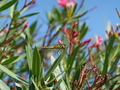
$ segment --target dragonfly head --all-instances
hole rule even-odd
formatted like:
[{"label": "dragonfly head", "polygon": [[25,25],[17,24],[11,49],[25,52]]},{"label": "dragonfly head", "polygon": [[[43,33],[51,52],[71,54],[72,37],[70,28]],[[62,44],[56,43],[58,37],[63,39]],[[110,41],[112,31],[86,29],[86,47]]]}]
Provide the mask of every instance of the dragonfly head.
[{"label": "dragonfly head", "polygon": [[65,44],[61,44],[62,48],[64,48],[65,50],[66,45]]}]

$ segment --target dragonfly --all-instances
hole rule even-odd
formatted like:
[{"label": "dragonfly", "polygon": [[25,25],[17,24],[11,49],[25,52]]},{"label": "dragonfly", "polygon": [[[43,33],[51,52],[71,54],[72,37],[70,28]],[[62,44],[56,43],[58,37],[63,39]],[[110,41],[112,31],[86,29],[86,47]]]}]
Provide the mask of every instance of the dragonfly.
[{"label": "dragonfly", "polygon": [[36,48],[45,49],[65,49],[65,44],[57,44],[53,46],[39,46]]}]

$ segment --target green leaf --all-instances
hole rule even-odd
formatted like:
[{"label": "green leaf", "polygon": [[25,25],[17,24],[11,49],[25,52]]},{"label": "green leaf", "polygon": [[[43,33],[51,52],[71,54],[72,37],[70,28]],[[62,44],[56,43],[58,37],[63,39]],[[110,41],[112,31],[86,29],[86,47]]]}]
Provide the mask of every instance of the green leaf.
[{"label": "green leaf", "polygon": [[[61,81],[60,83],[56,83],[55,85],[57,84],[58,85],[59,84],[59,85],[63,90],[66,90],[66,87],[64,81],[63,81],[63,76],[62,76],[63,73],[61,73],[62,72],[59,66],[61,65],[57,66],[53,72],[55,76],[57,81]],[[51,62],[53,64],[55,62],[55,58],[53,56],[51,56]],[[50,81],[50,79],[49,80]],[[62,64],[63,65],[63,64]],[[62,80],[62,81],[61,80]]]},{"label": "green leaf", "polygon": [[30,42],[27,42],[26,49],[26,53],[28,65],[30,70],[32,70],[32,64],[33,58],[32,49],[29,43]]},{"label": "green leaf", "polygon": [[54,84],[54,80],[56,79],[54,73],[51,73],[51,74],[48,81],[50,82],[46,85],[49,87],[52,87]]},{"label": "green leaf", "polygon": [[119,10],[115,7],[118,17],[120,18],[119,11]]},{"label": "green leaf", "polygon": [[45,80],[48,79],[48,78],[55,69],[59,64],[60,62],[63,58],[65,54],[65,52],[64,50],[61,54],[56,60],[53,64],[49,69],[45,76]]},{"label": "green leaf", "polygon": [[14,24],[15,26],[10,28],[10,30],[16,29],[22,26],[26,21],[26,20],[21,21],[23,22],[15,22]]},{"label": "green leaf", "polygon": [[[54,87],[55,88],[59,87],[62,82],[64,80],[61,79],[59,80],[58,80]],[[67,90],[62,88],[64,87],[60,87],[62,90]]]},{"label": "green leaf", "polygon": [[38,12],[30,14],[17,18],[20,19],[32,16],[40,13],[41,12]]},{"label": "green leaf", "polygon": [[41,58],[38,50],[36,46],[34,49],[33,56],[32,69],[33,75],[37,77],[37,81],[40,82],[42,81],[40,81],[42,77],[42,67],[43,67],[41,62]]},{"label": "green leaf", "polygon": [[65,77],[64,81],[68,89],[65,90],[72,90],[69,80],[67,75],[65,73]]},{"label": "green leaf", "polygon": [[18,62],[20,60],[26,57],[26,53],[24,54],[19,55],[19,57],[14,61],[12,63]]},{"label": "green leaf", "polygon": [[10,8],[10,17],[13,18],[14,14],[14,7],[16,6],[12,5]]},{"label": "green leaf", "polygon": [[8,69],[2,65],[0,63],[0,70],[5,73],[17,80],[27,85],[28,85],[28,82],[23,79]]},{"label": "green leaf", "polygon": [[77,19],[85,15],[88,11],[86,11],[83,13],[78,15],[71,18],[72,19]]},{"label": "green leaf", "polygon": [[14,21],[17,20],[20,15],[28,9],[28,7],[26,7],[20,12],[16,12],[13,18]]},{"label": "green leaf", "polygon": [[7,9],[17,2],[19,0],[10,0],[12,1],[8,2],[1,7],[0,6],[0,11],[3,11]]},{"label": "green leaf", "polygon": [[53,10],[54,16],[55,14],[55,19],[59,21],[62,19],[61,16],[61,15],[58,8],[54,8]]},{"label": "green leaf", "polygon": [[114,88],[116,84],[118,81],[115,81],[112,85],[109,90],[114,90]]},{"label": "green leaf", "polygon": [[[36,88],[34,89],[36,90],[40,90],[39,89],[33,79],[31,77],[31,81],[32,81],[34,86],[33,87],[31,86],[32,87],[28,90],[32,90],[30,89],[32,88]],[[35,90],[33,89],[32,89],[33,90]]]},{"label": "green leaf", "polygon": [[2,0],[2,2],[0,2],[0,9],[5,3],[9,0]]},{"label": "green leaf", "polygon": [[69,55],[67,62],[68,60],[67,65],[67,67],[69,67],[67,72],[67,76],[68,74],[69,76],[72,69],[74,61],[79,50],[80,46],[79,44],[74,50],[70,56]]},{"label": "green leaf", "polygon": [[103,77],[105,73],[106,74],[108,69],[109,57],[110,54],[115,40],[115,36],[113,35],[111,38],[109,44],[108,42],[108,46],[106,50],[104,63],[102,74]]},{"label": "green leaf", "polygon": [[120,84],[118,87],[113,90],[120,90]]},{"label": "green leaf", "polygon": [[36,29],[37,24],[37,20],[35,21],[34,21],[30,27],[30,34],[33,35]]},{"label": "green leaf", "polygon": [[85,22],[82,26],[82,27],[80,31],[81,35],[79,35],[79,39],[82,40],[82,39],[86,34],[88,30],[88,27],[87,27]]},{"label": "green leaf", "polygon": [[77,2],[74,6],[72,14],[73,16],[77,7]]},{"label": "green leaf", "polygon": [[22,90],[21,85],[20,84],[15,82],[16,89],[18,90]]},{"label": "green leaf", "polygon": [[18,16],[19,18],[20,12],[16,12],[14,16],[13,17],[14,22],[16,19],[17,21]]},{"label": "green leaf", "polygon": [[0,90],[10,90],[10,89],[1,79],[0,82]]},{"label": "green leaf", "polygon": [[11,57],[3,62],[2,61],[2,65],[7,65],[15,61],[19,56],[15,56]]}]

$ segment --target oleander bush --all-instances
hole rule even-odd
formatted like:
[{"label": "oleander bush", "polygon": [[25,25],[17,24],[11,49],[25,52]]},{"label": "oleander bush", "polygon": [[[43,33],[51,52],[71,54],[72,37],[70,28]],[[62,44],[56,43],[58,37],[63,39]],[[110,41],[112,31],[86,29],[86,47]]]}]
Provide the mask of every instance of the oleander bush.
[{"label": "oleander bush", "polygon": [[[25,13],[27,10],[31,10],[36,4],[36,0],[23,0],[22,3],[23,5],[19,7],[21,0],[0,0],[0,17],[3,22],[6,18],[8,20],[0,24],[0,90],[107,90],[119,90],[120,88],[120,41],[119,37],[120,35],[119,28],[120,30],[120,25],[116,23],[116,29],[110,24],[110,30],[106,30],[107,38],[103,39],[99,34],[94,38],[89,37],[85,38],[89,31],[89,25],[87,25],[85,15],[91,11],[97,8],[96,6],[86,11],[84,4],[84,0],[81,0],[81,3],[77,3],[77,1],[73,0],[58,0],[57,2],[59,6],[54,7],[52,10],[46,13],[47,23],[47,29],[42,38],[43,34],[38,31],[41,30],[42,24],[38,23],[38,18],[34,21],[29,22],[28,19],[30,17],[37,17],[35,16],[41,13],[37,12]],[[117,14],[120,19],[120,14],[117,8],[115,8]],[[8,14],[4,14],[5,11]]]}]

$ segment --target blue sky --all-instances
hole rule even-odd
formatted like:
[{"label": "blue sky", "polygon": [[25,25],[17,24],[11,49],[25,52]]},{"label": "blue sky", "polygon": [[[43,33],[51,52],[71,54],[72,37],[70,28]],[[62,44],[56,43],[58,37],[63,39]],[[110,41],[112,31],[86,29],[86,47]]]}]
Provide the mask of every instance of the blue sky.
[{"label": "blue sky", "polygon": [[[98,6],[98,8],[90,12],[83,17],[88,17],[90,18],[86,20],[87,24],[89,27],[89,33],[87,34],[87,38],[92,37],[93,37],[97,34],[101,35],[101,36],[105,37],[105,32],[107,23],[110,22],[111,22],[111,24],[115,27],[116,27],[116,23],[119,23],[120,21],[116,13],[115,7],[117,7],[120,12],[120,0],[85,0],[84,7],[85,5],[86,10],[88,10],[94,7],[94,6]],[[28,20],[30,23],[37,19],[38,19],[40,24],[44,22],[41,20],[41,16],[46,22],[46,12],[50,11],[54,6],[58,7],[57,0],[36,0],[37,2],[37,6],[32,9],[27,11],[27,13],[40,12],[40,14],[36,16],[30,17],[32,18],[28,18]],[[43,25],[43,29],[42,27],[40,33],[42,33],[46,31],[47,27],[46,25]],[[18,0],[22,3],[20,3],[20,7],[22,7],[24,3],[24,0]],[[82,1],[80,0],[75,0],[79,3]],[[3,20],[1,20],[2,22],[3,24]],[[25,12],[24,14],[26,14]]]},{"label": "blue sky", "polygon": [[[88,17],[90,18],[86,20],[87,24],[89,27],[89,32],[86,37],[86,38],[93,37],[97,34],[97,35],[101,35],[101,36],[105,37],[105,32],[107,23],[110,22],[111,22],[111,24],[115,27],[116,27],[116,23],[119,23],[120,21],[116,13],[115,7],[117,7],[120,12],[120,5],[119,0],[85,0],[85,4],[84,5],[86,9],[87,10],[88,10],[94,7],[94,6],[98,6],[98,8],[90,12],[83,17]],[[42,19],[41,21],[41,16],[45,21],[46,19],[46,12],[50,11],[54,6],[57,6],[58,8],[57,0],[36,0],[37,2],[37,6],[30,10],[29,10],[25,13],[23,14],[26,14],[35,12],[39,12],[41,13],[37,16],[34,16],[30,18],[28,18],[28,20],[30,23],[37,19],[39,20],[39,24],[43,23]],[[43,28],[41,28],[40,33],[41,36],[45,35],[43,33],[46,31],[47,27],[46,25],[43,25]],[[19,0],[20,2],[20,6],[21,8],[24,3],[24,0]],[[80,1],[82,0],[77,0],[78,3],[82,2]]]},{"label": "blue sky", "polygon": [[[85,17],[90,17],[88,18],[90,19],[86,20],[87,24],[89,27],[89,34],[88,32],[87,37],[94,37],[95,34],[98,34],[104,37],[105,37],[105,32],[107,23],[110,22],[111,22],[111,24],[115,27],[117,22],[118,24],[120,20],[119,19],[117,16],[115,9],[115,7],[119,8],[117,9],[120,10],[120,1],[118,0],[85,0],[85,4],[84,4],[87,10],[88,8],[88,10],[95,6],[98,6],[98,8],[88,13]],[[45,20],[45,14],[46,12],[51,10],[54,6],[58,6],[57,4],[57,0],[37,0],[37,6],[35,7],[36,9],[34,10],[42,12],[40,14],[41,18],[42,16]],[[82,0],[77,0],[78,3],[82,2],[80,1]]]}]

